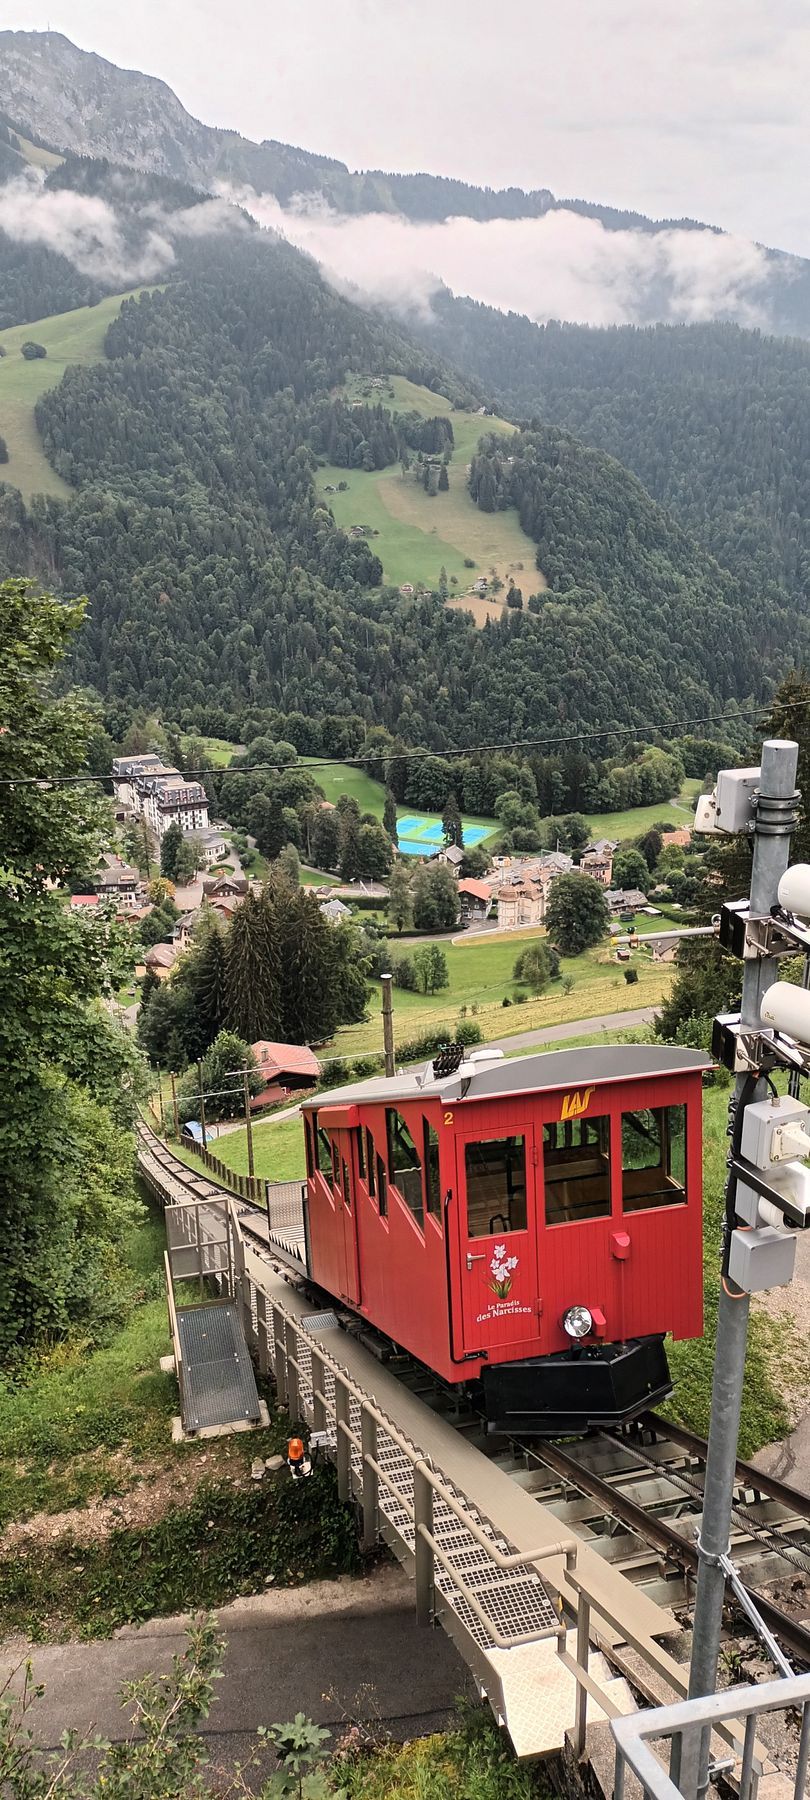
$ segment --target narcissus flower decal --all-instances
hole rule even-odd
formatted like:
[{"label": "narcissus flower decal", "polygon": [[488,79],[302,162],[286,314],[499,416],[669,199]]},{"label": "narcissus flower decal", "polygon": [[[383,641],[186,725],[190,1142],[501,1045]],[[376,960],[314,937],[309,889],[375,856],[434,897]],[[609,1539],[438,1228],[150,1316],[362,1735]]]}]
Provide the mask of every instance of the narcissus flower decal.
[{"label": "narcissus flower decal", "polygon": [[506,1255],[506,1246],[501,1244],[495,1246],[490,1265],[492,1280],[489,1285],[492,1292],[500,1299],[508,1297],[512,1287],[512,1273],[518,1265],[518,1257]]}]

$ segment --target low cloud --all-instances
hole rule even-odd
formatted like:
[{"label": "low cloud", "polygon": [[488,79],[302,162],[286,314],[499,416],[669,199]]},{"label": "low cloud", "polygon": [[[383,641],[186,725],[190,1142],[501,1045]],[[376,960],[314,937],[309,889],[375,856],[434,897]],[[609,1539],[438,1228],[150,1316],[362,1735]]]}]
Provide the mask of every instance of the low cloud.
[{"label": "low cloud", "polygon": [[272,195],[258,195],[251,189],[222,188],[218,195],[172,213],[152,202],[133,203],[46,186],[41,172],[30,170],[0,188],[0,228],[16,241],[45,245],[67,257],[82,273],[105,284],[122,287],[160,278],[171,270],[182,240],[249,229],[244,213],[312,255],[333,285],[357,298],[381,302],[403,313],[430,314],[432,298],[443,285],[505,311],[514,310],[542,323],[555,318],[597,326],[730,319],[742,325],[769,327],[770,280],[775,269],[790,271],[790,257],[772,258],[747,238],[703,229],[607,230],[599,221],[562,209],[536,219],[478,221],[457,216],[437,223],[412,222],[397,214],[340,215],[321,203],[302,198],[285,211]]},{"label": "low cloud", "polygon": [[273,197],[244,189],[227,194],[263,225],[271,227],[313,256],[333,284],[405,310],[429,313],[431,298],[442,285],[502,310],[522,312],[539,323],[555,319],[600,326],[647,323],[654,320],[696,322],[723,318],[748,326],[767,326],[769,280],[775,265],[758,246],[743,237],[700,229],[670,228],[654,233],[631,229],[607,230],[600,222],[563,209],[536,218],[484,221],[455,217],[436,223],[412,222],[396,214],[342,215],[302,199],[286,212]]},{"label": "low cloud", "polygon": [[214,198],[175,212],[167,212],[152,203],[117,208],[100,196],[79,193],[67,188],[47,188],[40,172],[28,171],[0,188],[0,229],[17,242],[44,246],[66,257],[80,272],[102,283],[113,283],[122,287],[159,278],[171,268],[176,259],[175,241],[223,231],[245,229],[245,220],[223,198]]}]

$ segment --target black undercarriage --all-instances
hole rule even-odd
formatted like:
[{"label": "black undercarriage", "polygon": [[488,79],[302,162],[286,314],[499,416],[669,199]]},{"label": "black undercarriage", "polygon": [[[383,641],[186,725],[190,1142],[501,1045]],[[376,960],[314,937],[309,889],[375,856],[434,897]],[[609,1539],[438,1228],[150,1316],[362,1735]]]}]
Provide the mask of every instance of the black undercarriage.
[{"label": "black undercarriage", "polygon": [[594,1428],[614,1426],[630,1420],[666,1399],[673,1390],[662,1336],[655,1335],[619,1344],[577,1346],[566,1352],[484,1367],[481,1380],[488,1432],[540,1436],[575,1435]]}]

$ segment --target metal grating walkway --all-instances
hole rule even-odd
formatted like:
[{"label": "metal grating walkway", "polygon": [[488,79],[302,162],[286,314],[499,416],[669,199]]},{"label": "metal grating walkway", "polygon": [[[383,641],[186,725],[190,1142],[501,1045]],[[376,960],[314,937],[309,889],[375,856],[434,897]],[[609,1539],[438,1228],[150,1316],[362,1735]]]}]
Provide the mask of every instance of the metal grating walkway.
[{"label": "metal grating walkway", "polygon": [[177,1309],[178,1338],[183,1370],[181,1401],[183,1427],[188,1432],[243,1422],[258,1423],[260,1408],[254,1373],[235,1302],[217,1301]]}]

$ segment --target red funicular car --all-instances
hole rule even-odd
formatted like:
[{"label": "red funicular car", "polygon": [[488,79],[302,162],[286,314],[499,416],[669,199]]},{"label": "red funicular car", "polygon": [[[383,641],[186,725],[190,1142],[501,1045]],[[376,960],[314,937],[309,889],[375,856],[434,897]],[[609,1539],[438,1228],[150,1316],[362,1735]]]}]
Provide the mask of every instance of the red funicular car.
[{"label": "red funicular car", "polygon": [[710,1062],[696,1051],[654,1046],[595,1047],[504,1060],[501,1052],[450,1047],[423,1071],[365,1081],[305,1103],[308,1262],[312,1279],[449,1383],[477,1384],[491,1427],[548,1433],[629,1419],[670,1391],[663,1335],[686,1338],[702,1333],[701,1077]]}]

